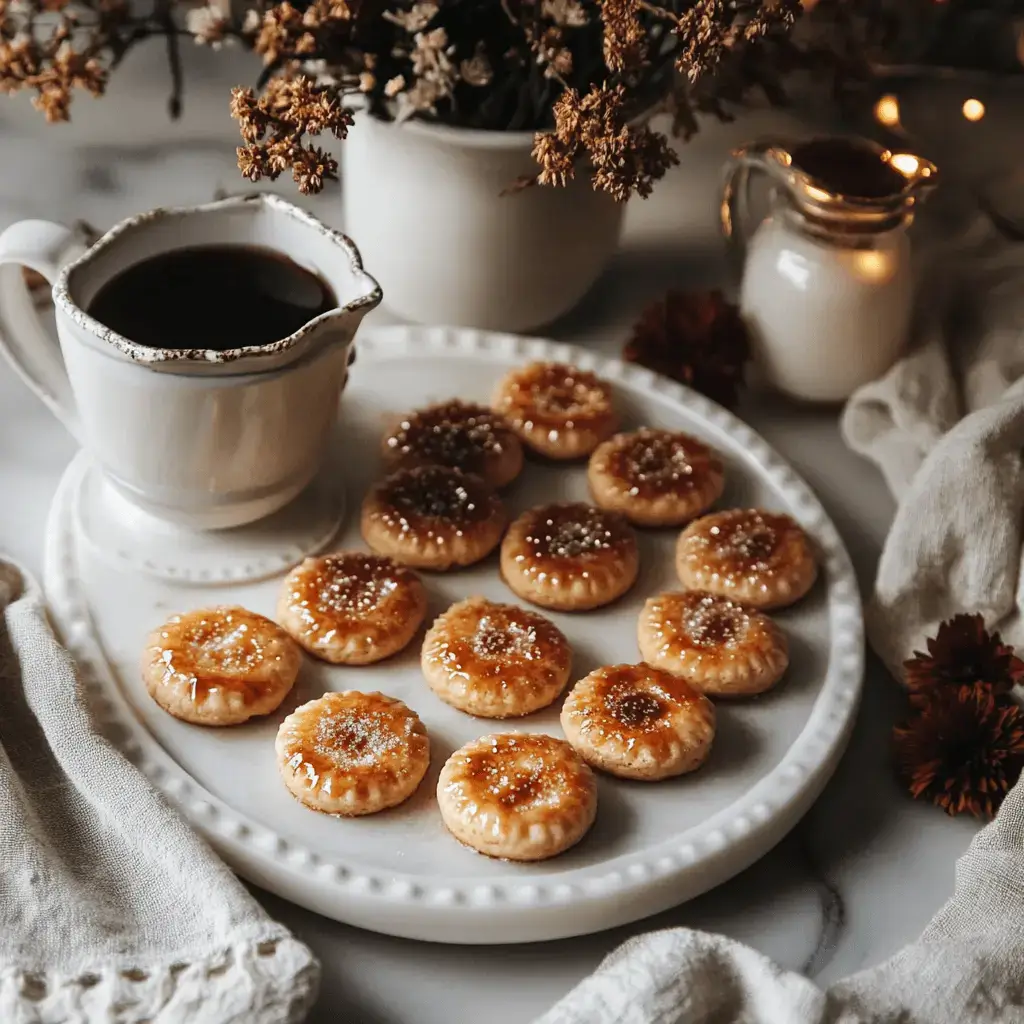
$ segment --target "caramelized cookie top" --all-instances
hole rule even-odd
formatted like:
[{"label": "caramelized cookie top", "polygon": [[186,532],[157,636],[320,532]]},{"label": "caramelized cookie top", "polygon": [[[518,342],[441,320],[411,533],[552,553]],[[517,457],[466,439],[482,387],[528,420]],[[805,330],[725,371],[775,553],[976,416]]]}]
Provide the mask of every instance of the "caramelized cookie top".
[{"label": "caramelized cookie top", "polygon": [[376,779],[383,783],[420,770],[427,743],[424,727],[417,716],[402,702],[379,693],[330,692],[298,709],[283,723],[280,741],[282,756],[290,768],[306,778],[311,789],[322,787],[329,793],[337,776],[343,776],[347,786],[360,779],[370,785]]},{"label": "caramelized cookie top", "polygon": [[415,573],[386,557],[358,552],[345,552],[307,560],[290,574],[286,581],[288,607],[297,612],[306,624],[324,629],[354,627],[371,615],[378,622],[382,614],[393,620],[405,620],[416,606],[419,580]]},{"label": "caramelized cookie top", "polygon": [[484,737],[461,748],[448,763],[448,783],[445,790],[463,800],[470,800],[483,807],[490,807],[501,812],[532,811],[534,821],[538,812],[562,813],[567,805],[590,804],[596,787],[591,772],[565,741],[541,734],[503,734]]},{"label": "caramelized cookie top", "polygon": [[599,668],[575,686],[565,704],[564,713],[588,741],[599,744],[611,740],[626,751],[641,741],[656,757],[667,757],[673,745],[677,743],[681,721],[688,721],[692,715],[713,727],[713,709],[708,700],[687,682],[669,673],[644,664],[628,665],[624,664]]},{"label": "caramelized cookie top", "polygon": [[425,657],[443,666],[446,670],[475,682],[481,681],[496,682],[503,686],[520,687],[524,684],[548,685],[554,677],[564,681],[571,658],[571,650],[563,633],[549,620],[540,614],[514,605],[494,603],[482,598],[471,598],[451,606],[431,628],[424,650]]},{"label": "caramelized cookie top", "polygon": [[283,672],[293,672],[296,664],[297,652],[290,639],[278,625],[269,619],[240,607],[226,606],[198,610],[174,616],[150,635],[146,656],[148,663],[161,665],[164,683],[176,681],[190,686],[193,700],[202,701],[213,690],[238,692],[247,700],[254,699],[263,692],[266,682],[277,678]]},{"label": "caramelized cookie top", "polygon": [[489,458],[499,456],[518,441],[502,417],[485,406],[456,399],[415,411],[401,421],[395,429],[384,438],[385,455],[399,463],[411,461],[454,467],[470,473],[483,474]]},{"label": "caramelized cookie top", "polygon": [[584,563],[608,558],[615,559],[634,550],[636,545],[635,534],[624,517],[617,513],[606,511],[584,503],[558,503],[533,509],[517,521],[526,555],[537,567],[539,571],[545,571],[576,562]]},{"label": "caramelized cookie top", "polygon": [[603,419],[612,413],[612,395],[610,386],[592,373],[564,363],[533,363],[507,377],[497,405],[499,410],[513,422],[532,427],[545,427],[555,430],[574,427],[594,419]]},{"label": "caramelized cookie top", "polygon": [[733,509],[706,516],[692,524],[684,534],[685,542],[683,557],[700,564],[726,581],[732,578],[770,578],[810,556],[806,537],[796,522],[789,515],[764,512],[754,509]]},{"label": "caramelized cookie top", "polygon": [[372,494],[376,500],[373,515],[389,526],[408,533],[423,530],[436,532],[440,528],[450,528],[457,536],[464,530],[501,514],[501,502],[479,478],[449,467],[427,466],[394,473],[375,488]]},{"label": "caramelized cookie top", "polygon": [[708,473],[720,474],[724,471],[719,457],[704,443],[684,433],[650,429],[644,429],[631,434],[620,435],[610,441],[601,468],[612,476],[634,496],[644,498],[705,486]]}]

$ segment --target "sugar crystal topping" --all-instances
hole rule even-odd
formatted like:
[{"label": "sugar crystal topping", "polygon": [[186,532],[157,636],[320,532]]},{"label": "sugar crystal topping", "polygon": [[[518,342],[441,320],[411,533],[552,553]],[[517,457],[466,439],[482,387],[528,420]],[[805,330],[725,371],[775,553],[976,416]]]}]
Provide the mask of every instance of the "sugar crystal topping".
[{"label": "sugar crystal topping", "polygon": [[594,374],[568,365],[555,363],[531,366],[516,378],[514,404],[531,407],[538,415],[569,418],[608,411],[610,404],[607,388]]},{"label": "sugar crystal topping", "polygon": [[370,557],[349,557],[324,559],[323,569],[316,573],[315,585],[318,610],[324,613],[355,617],[375,611],[397,590],[399,583],[392,569],[383,560]]},{"label": "sugar crystal topping", "polygon": [[474,653],[482,658],[495,659],[511,657],[527,660],[539,659],[542,655],[538,647],[538,638],[536,628],[513,620],[502,621],[489,616],[483,616],[480,620],[471,638],[471,646]]},{"label": "sugar crystal topping", "polygon": [[465,468],[475,468],[487,454],[500,454],[505,448],[504,435],[507,429],[500,417],[486,407],[454,400],[416,412],[402,422],[386,442],[388,449],[402,455],[415,453],[443,465]]},{"label": "sugar crystal topping", "polygon": [[526,535],[526,541],[537,554],[562,559],[595,557],[623,543],[629,535],[622,521],[615,515],[584,504],[549,506],[537,511]]},{"label": "sugar crystal topping", "polygon": [[474,522],[488,518],[493,512],[491,497],[478,482],[461,474],[458,470],[441,467],[426,468],[397,473],[385,483],[383,498],[398,514],[399,521],[405,526],[407,517],[418,518],[442,519],[456,522]]},{"label": "sugar crystal topping", "polygon": [[691,644],[696,647],[709,648],[720,646],[731,647],[742,641],[748,629],[750,620],[749,614],[739,605],[734,602],[711,595],[688,595],[682,610],[682,626]]},{"label": "sugar crystal topping", "polygon": [[[268,655],[266,628],[273,625],[242,609],[204,611],[182,619],[186,624],[180,635],[180,646],[186,650],[196,670],[224,674],[242,674],[254,671],[263,665]],[[169,669],[173,668],[175,652],[170,644],[164,651],[164,660]]]},{"label": "sugar crystal topping", "polygon": [[610,461],[612,472],[630,484],[635,493],[645,486],[661,489],[675,489],[681,486],[692,486],[700,482],[696,474],[702,463],[709,462],[709,452],[701,443],[680,434],[657,431],[641,431],[613,451]]},{"label": "sugar crystal topping", "polygon": [[632,728],[644,726],[661,717],[665,710],[661,701],[654,695],[620,686],[612,688],[606,696],[605,703],[610,714],[624,726]]},{"label": "sugar crystal topping", "polygon": [[405,737],[395,727],[393,716],[383,711],[349,708],[343,708],[325,712],[316,722],[313,739],[313,748],[316,754],[332,762],[341,770],[365,769],[379,766],[399,753],[405,745]]},{"label": "sugar crystal topping", "polygon": [[737,513],[720,515],[707,531],[707,543],[717,557],[739,559],[745,566],[759,570],[768,570],[772,559],[779,547],[780,538],[775,526],[759,513],[741,511]]},{"label": "sugar crystal topping", "polygon": [[582,784],[574,765],[556,746],[562,746],[545,736],[513,735],[494,737],[488,747],[471,751],[462,758],[462,771],[474,785],[481,788],[485,797],[507,809],[542,805],[554,807],[577,797]]}]

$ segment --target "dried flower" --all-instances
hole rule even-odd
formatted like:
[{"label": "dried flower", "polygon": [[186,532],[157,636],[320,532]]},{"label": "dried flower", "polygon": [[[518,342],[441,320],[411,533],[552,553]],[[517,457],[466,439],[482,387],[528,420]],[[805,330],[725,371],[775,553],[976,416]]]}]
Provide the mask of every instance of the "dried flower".
[{"label": "dried flower", "polygon": [[337,161],[324,151],[301,141],[304,135],[318,135],[327,132],[343,140],[352,122],[352,111],[340,103],[335,92],[326,87],[317,85],[306,76],[292,79],[272,78],[258,99],[251,90],[236,88],[231,95],[230,114],[239,124],[241,134],[247,145],[237,148],[238,165],[243,176],[254,182],[266,178],[273,181],[289,166],[301,193],[307,194],[320,192],[325,181],[336,177]]},{"label": "dried flower", "polygon": [[603,50],[606,66],[613,71],[620,71],[640,64],[645,59],[647,34],[639,19],[641,0],[601,0],[601,12],[604,24]]},{"label": "dried flower", "polygon": [[405,79],[403,75],[397,75],[386,83],[384,89],[384,93],[387,97],[392,98],[402,91],[406,85]]},{"label": "dried flower", "polygon": [[1024,662],[1016,656],[1012,647],[1003,643],[999,634],[987,632],[982,615],[960,614],[940,624],[934,639],[927,639],[927,653],[917,652],[904,664],[905,682],[914,699],[943,687],[955,687],[981,682],[989,685],[996,694],[1006,693],[1024,679]]},{"label": "dried flower", "polygon": [[927,699],[914,710],[909,720],[894,729],[893,738],[897,770],[914,798],[930,800],[951,815],[967,812],[977,817],[993,817],[1006,794],[1019,778],[1024,761],[1024,711],[1006,698],[1000,698],[986,684],[976,684],[932,689]]},{"label": "dried flower", "polygon": [[585,26],[589,20],[587,13],[579,0],[541,0],[541,13],[543,17],[551,20],[553,24],[561,28],[576,28]]},{"label": "dried flower", "polygon": [[382,14],[385,19],[401,27],[411,34],[422,32],[431,22],[438,13],[439,8],[436,3],[428,2],[415,2],[408,11],[389,11]]},{"label": "dried flower", "polygon": [[202,45],[208,45],[214,49],[219,49],[228,37],[227,33],[230,23],[229,18],[218,8],[210,4],[188,10],[185,17],[186,28],[193,36],[195,43]]},{"label": "dried flower", "polygon": [[684,383],[727,407],[735,405],[749,353],[748,333],[736,307],[726,302],[720,291],[688,292],[669,291],[664,298],[651,304],[642,313],[624,350],[624,358]]}]

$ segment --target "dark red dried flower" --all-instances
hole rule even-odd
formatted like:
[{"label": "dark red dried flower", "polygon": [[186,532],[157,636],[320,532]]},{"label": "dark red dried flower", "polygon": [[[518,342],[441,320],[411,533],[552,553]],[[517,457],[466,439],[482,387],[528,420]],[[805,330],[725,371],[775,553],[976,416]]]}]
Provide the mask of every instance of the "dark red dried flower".
[{"label": "dark red dried flower", "polygon": [[960,614],[941,624],[934,639],[927,640],[927,653],[915,652],[913,657],[904,663],[905,680],[913,701],[936,687],[968,685],[977,682],[988,684],[996,694],[1008,693],[1024,676],[1024,661],[1014,655],[1014,648],[1003,643],[999,634],[987,632],[982,615]]},{"label": "dark red dried flower", "polygon": [[957,687],[933,688],[915,709],[907,722],[894,728],[893,739],[897,768],[913,798],[930,800],[951,815],[967,812],[977,817],[993,817],[1009,789],[1016,783],[1024,766],[1024,710],[1007,698],[998,696],[988,685],[977,683]]},{"label": "dark red dried flower", "polygon": [[624,358],[684,383],[727,407],[735,406],[749,355],[749,336],[737,307],[728,303],[720,291],[682,292],[673,290],[646,308],[635,325],[631,336],[624,349]]}]

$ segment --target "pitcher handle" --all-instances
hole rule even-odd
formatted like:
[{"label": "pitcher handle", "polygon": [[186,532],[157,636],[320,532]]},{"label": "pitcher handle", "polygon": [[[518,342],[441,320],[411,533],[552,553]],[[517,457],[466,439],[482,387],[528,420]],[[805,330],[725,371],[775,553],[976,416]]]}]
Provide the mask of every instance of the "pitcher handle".
[{"label": "pitcher handle", "polygon": [[769,151],[779,149],[779,142],[750,144],[733,151],[725,166],[720,209],[721,228],[727,245],[727,257],[734,276],[739,279],[745,259],[748,240],[758,225],[750,223],[749,194],[751,172],[757,170],[773,176],[778,170],[776,163],[768,157]]},{"label": "pitcher handle", "polygon": [[35,271],[53,285],[62,267],[83,253],[86,247],[73,229],[42,220],[24,220],[11,225],[0,236],[0,349],[17,373],[77,440],[81,442],[80,424],[58,339],[44,324],[24,278],[23,267]]}]

